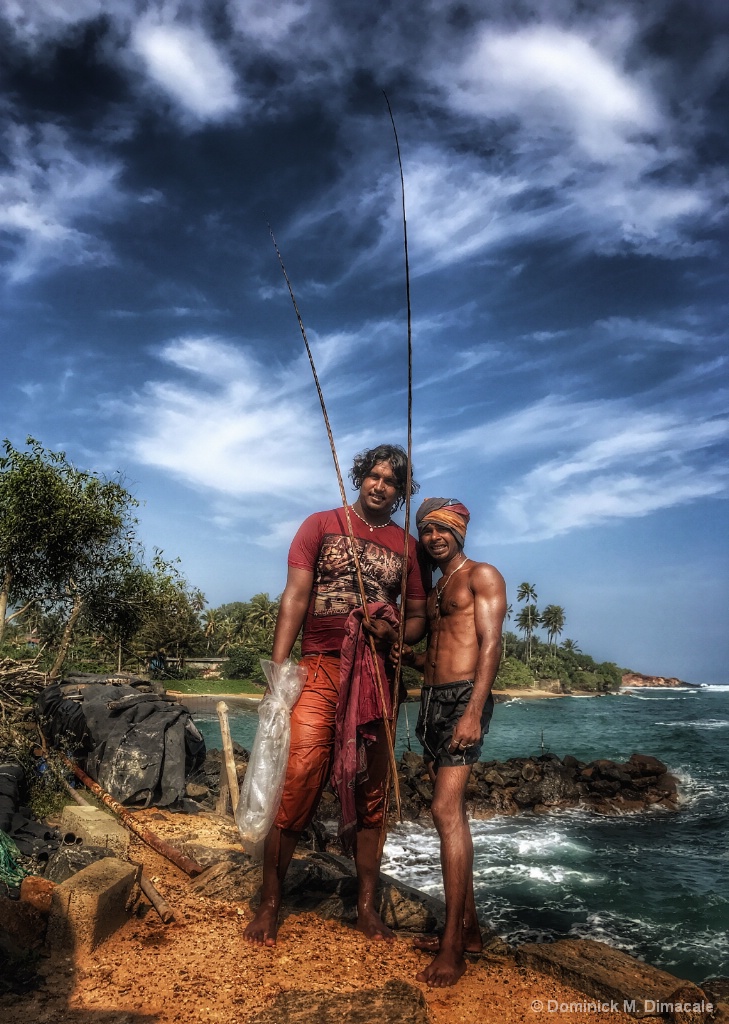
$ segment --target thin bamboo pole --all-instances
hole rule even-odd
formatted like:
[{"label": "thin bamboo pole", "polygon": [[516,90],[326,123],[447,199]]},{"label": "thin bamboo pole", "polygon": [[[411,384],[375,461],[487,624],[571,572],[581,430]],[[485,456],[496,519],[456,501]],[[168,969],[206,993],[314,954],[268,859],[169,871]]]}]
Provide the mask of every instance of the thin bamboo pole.
[{"label": "thin bamboo pole", "polygon": [[402,649],[404,641],[406,592],[407,588],[407,571],[410,535],[410,520],[412,485],[412,327],[411,297],[404,176],[398,135],[392,110],[387,94],[383,91],[394,134],[401,186],[401,197],[404,249],[407,319],[407,470],[405,504],[405,534],[404,567],[401,583],[401,610],[398,639],[400,656],[397,662],[393,686],[393,707],[396,707],[402,670]]},{"label": "thin bamboo pole", "polygon": [[223,700],[217,703],[216,708],[220,724],[225,764],[233,813],[235,815],[239,799],[239,788],[228,717],[228,706]]},{"label": "thin bamboo pole", "polygon": [[[310,364],[321,407],[337,477],[352,553],[362,605],[364,621],[369,624],[370,620],[362,571],[358,552],[356,547],[354,533],[342,475],[327,410],[315,365],[303,322],[283,260],[273,232],[269,223],[269,231],[292,301]],[[373,637],[369,634],[369,644],[372,656],[376,682],[382,709],[383,726],[388,747],[388,755],[393,775],[398,816],[401,817],[401,805],[397,767],[394,750],[394,730],[397,724],[394,717],[392,731],[388,720],[384,690],[380,673],[377,653]]]}]

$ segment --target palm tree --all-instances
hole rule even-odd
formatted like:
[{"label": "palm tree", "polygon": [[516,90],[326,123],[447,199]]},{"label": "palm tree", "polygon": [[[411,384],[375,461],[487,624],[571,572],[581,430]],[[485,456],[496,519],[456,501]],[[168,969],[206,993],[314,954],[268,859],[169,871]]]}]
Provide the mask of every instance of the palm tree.
[{"label": "palm tree", "polygon": [[204,634],[207,640],[207,650],[210,651],[212,645],[214,644],[215,638],[220,629],[222,617],[218,609],[209,609],[204,612],[203,617]]},{"label": "palm tree", "polygon": [[531,658],[531,642],[533,630],[539,624],[539,613],[535,604],[528,604],[519,611],[516,621],[517,626],[524,634],[526,645],[526,661],[529,662]]},{"label": "palm tree", "polygon": [[564,607],[555,605],[547,605],[540,616],[540,624],[546,629],[548,637],[548,645],[551,647],[554,643],[554,653],[556,657],[556,642],[555,637],[561,634],[564,627],[565,619]]},{"label": "palm tree", "polygon": [[581,649],[579,647],[577,642],[571,639],[566,638],[560,646],[561,650],[573,654],[581,653]]},{"label": "palm tree", "polygon": [[[506,633],[502,631],[502,650],[501,659],[502,663],[505,661],[507,644],[506,643]],[[513,612],[513,607],[511,603],[509,603],[506,608],[505,617],[506,620],[510,620]]]},{"label": "palm tree", "polygon": [[268,593],[260,593],[253,596],[250,601],[246,615],[246,621],[252,625],[264,629],[271,629],[275,624],[280,603],[276,600],[270,600]]},{"label": "palm tree", "polygon": [[535,585],[527,582],[522,582],[519,586],[517,592],[517,600],[526,602],[527,603],[536,603],[537,599],[537,595]]}]

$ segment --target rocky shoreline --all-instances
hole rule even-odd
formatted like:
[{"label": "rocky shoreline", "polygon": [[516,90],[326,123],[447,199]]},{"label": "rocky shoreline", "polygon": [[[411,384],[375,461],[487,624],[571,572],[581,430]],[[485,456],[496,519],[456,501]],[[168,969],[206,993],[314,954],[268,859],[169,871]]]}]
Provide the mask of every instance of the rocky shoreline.
[{"label": "rocky shoreline", "polygon": [[[475,763],[466,793],[468,814],[473,818],[481,819],[528,812],[538,814],[578,807],[606,815],[645,811],[653,806],[675,811],[679,801],[678,781],[661,761],[649,755],[634,753],[623,763],[602,759],[585,763],[568,754],[562,759],[548,752],[541,756],[512,758],[505,762],[489,761]],[[407,751],[398,767],[403,815],[406,820],[417,820],[429,814],[432,788],[422,757]]]},{"label": "rocky shoreline", "polygon": [[[488,819],[498,815],[541,814],[577,808],[603,815],[638,813],[653,809],[675,812],[680,802],[678,780],[660,760],[650,755],[634,753],[624,763],[601,758],[587,763],[567,754],[563,759],[549,753],[540,756],[512,758],[504,762],[494,760],[475,763],[466,793],[468,815],[474,819]],[[430,809],[434,790],[422,756],[408,750],[398,764],[398,777],[403,820],[432,824]],[[302,838],[302,846],[335,853],[342,852],[337,837],[339,802],[331,788],[327,786],[315,819]],[[219,796],[222,752],[212,748],[195,782],[188,783],[187,795],[203,809],[220,809]],[[241,782],[247,770],[248,752],[236,743],[234,749],[237,777]],[[394,798],[391,802],[391,825],[396,821]]]}]

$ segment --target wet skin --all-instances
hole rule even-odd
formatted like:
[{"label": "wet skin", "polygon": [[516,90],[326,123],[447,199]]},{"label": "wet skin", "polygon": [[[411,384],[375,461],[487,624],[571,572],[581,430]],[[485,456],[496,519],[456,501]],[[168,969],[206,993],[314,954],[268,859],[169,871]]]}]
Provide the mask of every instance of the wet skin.
[{"label": "wet skin", "polygon": [[[501,632],[506,604],[505,588],[502,577],[492,566],[467,559],[451,531],[439,524],[427,524],[421,532],[421,541],[427,553],[442,571],[440,586],[431,590],[427,604],[429,646],[425,656],[411,657],[410,663],[424,671],[426,684],[445,685],[460,679],[474,679],[469,704],[454,728],[450,750],[455,753],[481,741],[481,715],[498,668],[501,645]],[[465,789],[472,769],[467,765],[429,767],[434,783],[434,795],[431,810],[440,841],[446,903],[446,920],[443,935],[414,940],[415,947],[435,954],[433,961],[415,977],[433,988],[453,986],[466,970],[465,952],[480,952],[483,944],[477,917],[473,889],[473,845],[465,809]]]}]

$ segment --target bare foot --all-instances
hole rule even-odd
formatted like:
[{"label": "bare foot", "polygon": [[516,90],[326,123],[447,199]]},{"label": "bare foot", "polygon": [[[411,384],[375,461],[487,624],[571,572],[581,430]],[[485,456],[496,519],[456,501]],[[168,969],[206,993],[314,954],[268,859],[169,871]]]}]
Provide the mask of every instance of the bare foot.
[{"label": "bare foot", "polygon": [[466,962],[461,955],[443,948],[428,966],[416,975],[416,980],[424,982],[431,987],[447,987],[455,985],[466,971]]},{"label": "bare foot", "polygon": [[[462,935],[463,937],[463,949],[464,953],[475,954],[481,953],[483,949],[483,941],[479,927],[471,928],[464,927]],[[427,952],[438,953],[441,947],[441,936],[438,934],[418,936],[413,939],[413,947]]]},{"label": "bare foot", "polygon": [[275,946],[278,928],[278,906],[262,903],[256,912],[253,919],[244,930],[242,937],[253,944],[263,946]]},{"label": "bare foot", "polygon": [[364,934],[368,939],[376,941],[390,941],[394,940],[394,934],[390,928],[386,926],[379,915],[369,907],[368,909],[358,911],[356,928]]}]

